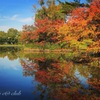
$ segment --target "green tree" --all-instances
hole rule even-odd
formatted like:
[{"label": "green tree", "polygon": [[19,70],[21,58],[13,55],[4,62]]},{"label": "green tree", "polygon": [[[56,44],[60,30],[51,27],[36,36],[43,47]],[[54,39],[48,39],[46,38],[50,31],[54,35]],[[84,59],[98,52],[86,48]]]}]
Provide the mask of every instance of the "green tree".
[{"label": "green tree", "polygon": [[89,3],[93,1],[94,0],[85,0]]},{"label": "green tree", "polygon": [[6,43],[6,33],[4,31],[0,31],[0,44],[2,44]]},{"label": "green tree", "polygon": [[44,4],[44,0],[39,0],[39,3],[42,7]]},{"label": "green tree", "polygon": [[17,29],[11,28],[7,31],[7,39],[8,37],[7,42],[9,44],[17,44],[18,42],[19,31]]},{"label": "green tree", "polygon": [[55,5],[55,0],[47,0],[47,2],[46,2],[49,8],[51,5]]}]

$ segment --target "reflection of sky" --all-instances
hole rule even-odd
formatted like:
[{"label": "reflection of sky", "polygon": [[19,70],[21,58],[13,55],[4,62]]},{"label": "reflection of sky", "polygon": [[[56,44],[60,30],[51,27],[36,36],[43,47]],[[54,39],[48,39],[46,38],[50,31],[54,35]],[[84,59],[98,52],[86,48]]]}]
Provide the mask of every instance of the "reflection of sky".
[{"label": "reflection of sky", "polygon": [[21,65],[19,61],[19,59],[14,60],[10,61],[7,57],[3,58],[0,58],[0,93],[8,91],[12,92],[15,91],[21,91],[21,95],[19,96],[13,96],[15,97],[9,96],[1,96],[0,94],[0,100],[24,100],[22,99],[27,100],[36,100],[36,98],[37,98],[39,94],[37,94],[33,95],[32,93],[35,89],[36,91],[36,86],[38,82],[37,81],[31,82],[33,81],[35,77],[27,77],[23,76],[23,70]]},{"label": "reflection of sky", "polygon": [[84,88],[88,88],[89,86],[89,84],[87,82],[88,78],[91,77],[90,75],[87,77],[82,76],[78,70],[78,68],[75,72],[75,76],[79,79],[80,83],[82,84]]},{"label": "reflection of sky", "polygon": [[20,67],[19,59],[14,60],[10,61],[7,57],[3,58],[0,58],[0,70],[3,69],[11,69],[9,68],[16,70],[18,70]]}]

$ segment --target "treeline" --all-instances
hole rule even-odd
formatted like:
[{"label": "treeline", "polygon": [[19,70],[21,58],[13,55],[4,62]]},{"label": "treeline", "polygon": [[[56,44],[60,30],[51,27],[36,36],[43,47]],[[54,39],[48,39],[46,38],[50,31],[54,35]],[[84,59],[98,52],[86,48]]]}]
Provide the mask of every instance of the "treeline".
[{"label": "treeline", "polygon": [[83,51],[88,52],[99,53],[100,51],[100,5],[100,0],[86,0],[89,2],[86,4],[80,3],[80,0],[75,0],[72,2],[63,2],[60,0],[39,0],[40,7],[37,8],[36,5],[33,6],[35,10],[35,21],[33,25],[24,25],[23,27],[23,31],[21,32],[13,28],[9,29],[7,33],[0,31],[0,44],[17,44],[20,42],[25,45],[33,48],[52,49],[70,49],[75,52],[78,51],[85,50]]},{"label": "treeline", "polygon": [[[34,25],[27,26],[27,25],[23,27],[23,31],[21,35],[21,40],[23,43],[24,44],[28,44],[30,43],[34,45],[35,44],[41,45],[42,48],[47,48],[50,44],[50,46],[54,45],[58,45],[62,48],[71,49],[75,51],[78,50],[84,50],[88,52],[100,52],[100,12],[100,0],[86,0],[90,2],[91,3],[84,4],[80,4],[80,0],[74,0],[74,2],[63,2],[59,0],[50,0],[45,1],[43,0],[39,0],[39,3],[41,7],[40,9],[37,9],[35,5],[34,6],[35,10],[36,9],[35,21]],[[58,3],[56,2],[58,1]]]},{"label": "treeline", "polygon": [[11,28],[6,32],[2,31],[0,31],[0,44],[18,44],[19,40],[20,33],[17,29]]}]

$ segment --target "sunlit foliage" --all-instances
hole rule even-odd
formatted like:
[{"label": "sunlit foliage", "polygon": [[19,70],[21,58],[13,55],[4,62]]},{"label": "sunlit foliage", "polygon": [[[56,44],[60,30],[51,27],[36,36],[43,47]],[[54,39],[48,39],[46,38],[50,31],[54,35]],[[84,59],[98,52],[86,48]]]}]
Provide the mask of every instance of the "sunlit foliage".
[{"label": "sunlit foliage", "polygon": [[[23,41],[24,40],[25,43],[33,42],[35,43],[39,43],[43,45],[50,43],[52,46],[52,43],[57,44],[62,48],[71,49],[76,52],[76,51],[83,50],[88,53],[89,52],[95,53],[99,53],[100,51],[100,39],[99,41],[100,35],[100,0],[94,0],[90,3],[88,7],[84,5],[85,6],[79,6],[77,7],[73,5],[75,3],[69,3],[67,2],[63,3],[58,0],[60,2],[57,6],[55,3],[51,3],[48,7],[44,6],[42,6],[42,8],[38,10],[37,10],[35,23],[34,26],[35,27],[33,31],[31,31],[25,32],[24,30],[21,37]],[[64,9],[64,13],[62,13],[62,9],[64,4],[69,5],[74,9],[72,9],[69,11],[68,12],[66,8],[66,14]],[[30,30],[28,27],[26,28]],[[79,4],[79,1],[78,2]]]}]

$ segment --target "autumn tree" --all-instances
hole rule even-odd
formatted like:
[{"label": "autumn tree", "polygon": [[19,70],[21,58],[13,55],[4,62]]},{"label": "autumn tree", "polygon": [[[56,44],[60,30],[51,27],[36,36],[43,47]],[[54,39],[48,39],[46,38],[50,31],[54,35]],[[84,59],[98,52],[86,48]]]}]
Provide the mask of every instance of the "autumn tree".
[{"label": "autumn tree", "polygon": [[98,0],[94,0],[90,5],[89,9],[88,7],[86,7],[76,8],[76,9],[72,11],[71,15],[68,22],[65,25],[61,26],[62,27],[58,29],[61,35],[63,33],[65,35],[65,39],[70,45],[72,47],[79,49],[87,49],[89,50],[90,48],[94,49],[91,47],[95,47],[95,51],[98,52],[100,43],[99,41],[100,29],[100,22],[99,24],[100,20],[99,18],[100,14],[100,9],[99,4],[100,6],[100,1]]},{"label": "autumn tree", "polygon": [[[60,0],[56,0],[59,2],[58,5],[56,5],[55,0],[48,0],[49,4],[50,5],[45,6],[44,3],[46,4],[47,3],[42,0],[41,1],[40,6],[41,4],[41,9],[37,10],[37,12],[35,16],[35,22],[34,26],[35,28],[30,29],[26,31],[23,31],[22,40],[27,41],[27,43],[30,42],[38,43],[43,45],[47,43],[53,44],[57,43],[60,44],[61,48],[65,48],[63,47],[69,48],[76,52],[76,51],[79,52],[79,50],[86,50],[90,52],[92,49],[92,52],[99,52],[100,42],[99,37],[100,39],[100,9],[99,4],[100,6],[100,0],[92,0],[94,1],[90,3],[89,6],[81,5],[78,0],[74,2],[68,3],[70,2],[61,2]],[[79,5],[75,4],[78,3]],[[66,45],[67,43],[67,47]]]},{"label": "autumn tree", "polygon": [[[35,39],[37,39],[36,34],[34,32],[36,28],[34,25],[25,25],[23,26],[23,30],[22,29],[21,36],[20,36],[20,40],[21,42],[26,44],[26,43],[33,43],[35,41]],[[35,37],[34,36],[35,36]],[[33,38],[34,37],[34,38]]]},{"label": "autumn tree", "polygon": [[63,24],[63,21],[62,20],[58,20],[54,21],[50,20],[47,18],[42,20],[37,20],[35,24],[37,29],[36,32],[37,35],[38,33],[38,41],[36,42],[41,43],[49,43],[47,42],[51,43],[55,43],[59,41],[58,40],[57,36],[58,38],[57,27],[59,27],[59,25]]},{"label": "autumn tree", "polygon": [[59,3],[59,5],[54,4],[56,3],[51,3],[55,1],[50,2],[52,1],[48,1],[49,3],[50,4],[47,3],[48,6],[42,6],[41,9],[38,9],[36,15],[35,14],[35,19],[42,19],[47,18],[51,20],[63,19],[64,21],[64,17],[65,18],[63,13],[61,11],[61,7],[62,7]]}]

